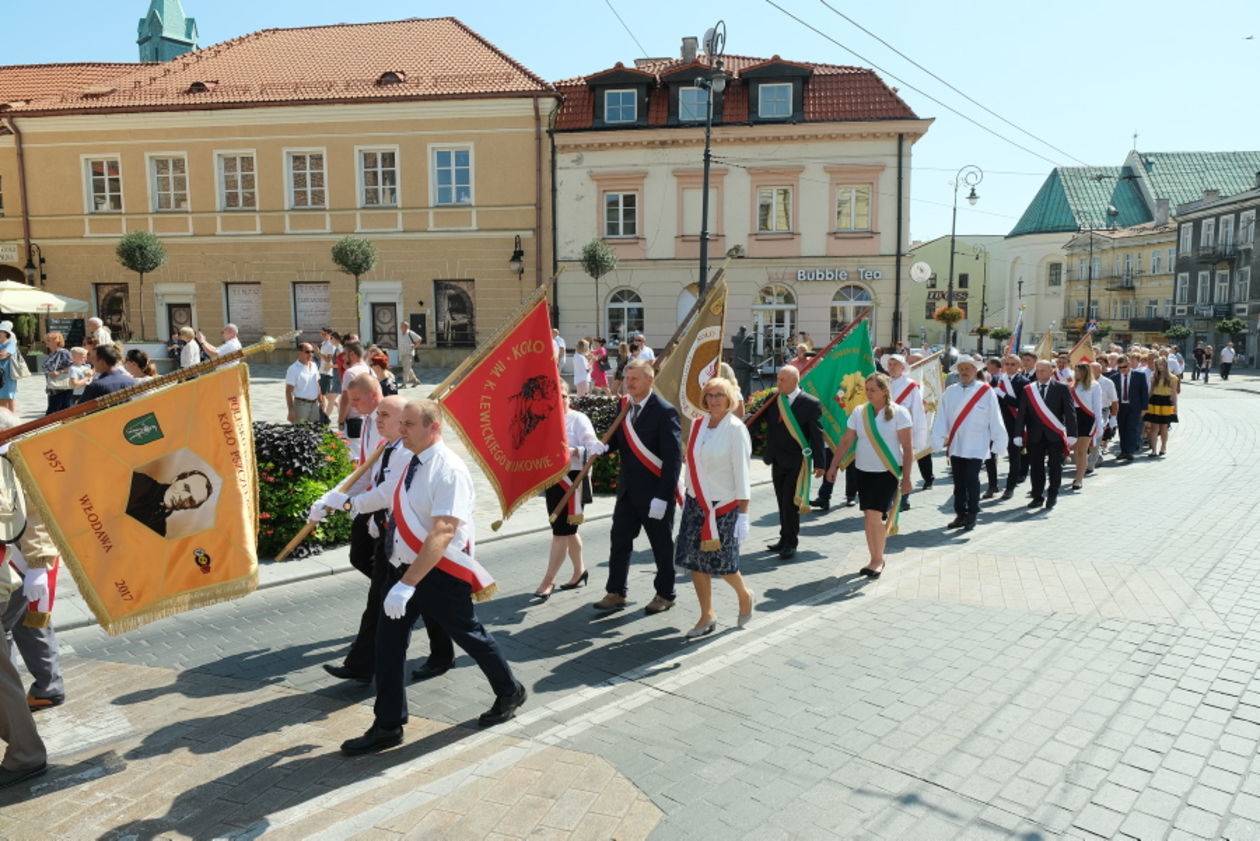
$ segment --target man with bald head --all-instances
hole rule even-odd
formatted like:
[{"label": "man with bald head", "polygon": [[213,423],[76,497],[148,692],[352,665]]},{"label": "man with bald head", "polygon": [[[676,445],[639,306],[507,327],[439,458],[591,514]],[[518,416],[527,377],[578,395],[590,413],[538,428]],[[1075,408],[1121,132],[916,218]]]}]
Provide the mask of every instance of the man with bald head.
[{"label": "man with bald head", "polygon": [[800,372],[790,364],[779,369],[777,377],[778,393],[764,414],[767,425],[767,439],[763,459],[772,469],[772,479],[778,505],[780,524],[779,540],[767,548],[784,560],[794,558],[798,542],[800,512],[809,508],[808,483],[811,461],[815,478],[823,477],[827,466],[821,426],[821,403],[800,388]]}]

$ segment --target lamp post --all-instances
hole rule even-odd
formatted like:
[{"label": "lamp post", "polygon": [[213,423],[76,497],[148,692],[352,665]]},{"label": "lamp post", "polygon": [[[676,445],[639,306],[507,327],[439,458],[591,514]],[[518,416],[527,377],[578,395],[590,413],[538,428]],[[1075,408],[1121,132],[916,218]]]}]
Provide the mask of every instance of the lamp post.
[{"label": "lamp post", "polygon": [[[969,193],[966,198],[970,205],[975,205],[979,199],[975,186],[983,180],[983,172],[978,166],[969,164],[960,168],[953,183],[953,195],[950,248],[947,294],[947,307],[953,307],[954,291],[954,255],[956,244],[956,227],[958,192],[960,184],[966,184],[969,188]],[[954,346],[955,342],[950,340],[950,336],[954,333],[955,328],[951,325],[947,328],[946,343],[948,347]]]},{"label": "lamp post", "polygon": [[523,290],[521,287],[521,282],[524,270],[524,252],[522,248],[521,237],[516,234],[514,242],[514,249],[508,262],[509,268],[518,278],[518,294],[519,302],[523,302]]},{"label": "lamp post", "polygon": [[698,77],[695,81],[695,86],[706,91],[706,116],[704,140],[701,221],[698,289],[700,298],[704,295],[708,280],[709,202],[709,191],[711,160],[711,134],[714,106],[714,95],[724,92],[729,76],[723,71],[722,57],[726,38],[726,27],[724,21],[720,20],[706,36],[705,50],[707,59],[712,69],[707,77]]},{"label": "lamp post", "polygon": [[[40,287],[46,287],[45,259],[38,244],[28,239],[28,259],[24,267],[24,274],[28,285],[35,286],[35,282],[38,278]],[[37,331],[41,339],[44,334],[47,315],[42,313],[38,315]]]},{"label": "lamp post", "polygon": [[985,323],[987,311],[987,287],[988,251],[983,245],[974,245],[973,254],[977,261],[984,259],[981,295],[980,322],[979,329],[981,354],[984,354],[985,335]]}]

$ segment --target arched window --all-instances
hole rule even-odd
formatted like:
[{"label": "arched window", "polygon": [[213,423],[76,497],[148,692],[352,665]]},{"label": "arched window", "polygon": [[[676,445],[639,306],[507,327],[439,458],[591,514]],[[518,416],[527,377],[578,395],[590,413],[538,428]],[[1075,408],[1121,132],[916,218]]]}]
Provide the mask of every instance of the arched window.
[{"label": "arched window", "polygon": [[830,332],[832,337],[853,321],[867,308],[871,308],[871,326],[875,324],[872,295],[866,287],[855,285],[847,285],[839,288],[834,294],[831,306],[831,325]]},{"label": "arched window", "polygon": [[606,327],[604,334],[612,346],[621,341],[627,341],[630,335],[644,330],[645,320],[645,313],[642,300],[638,293],[630,289],[617,289],[610,294],[606,310]]},{"label": "arched window", "polygon": [[677,323],[682,324],[686,319],[690,313],[698,298],[698,285],[694,283],[684,288],[679,294],[677,302]]},{"label": "arched window", "polygon": [[755,340],[755,354],[763,370],[772,371],[792,356],[791,349],[796,320],[796,304],[794,292],[787,286],[780,284],[770,284],[763,287],[754,299],[752,310]]}]

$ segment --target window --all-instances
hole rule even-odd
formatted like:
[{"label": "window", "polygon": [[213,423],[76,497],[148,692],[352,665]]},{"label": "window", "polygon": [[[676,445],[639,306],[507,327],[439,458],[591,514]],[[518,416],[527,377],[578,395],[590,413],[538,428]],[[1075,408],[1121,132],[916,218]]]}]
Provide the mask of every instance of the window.
[{"label": "window", "polygon": [[[932,319],[939,305],[938,301],[929,300],[925,302],[925,318]],[[833,327],[833,332],[836,332],[849,322],[846,322],[838,327]]]},{"label": "window", "polygon": [[1123,276],[1126,278],[1131,278],[1133,271],[1133,259],[1131,253],[1125,253],[1123,256]]},{"label": "window", "polygon": [[1090,279],[1097,280],[1101,278],[1102,274],[1102,257],[1094,257],[1092,262]]},{"label": "window", "polygon": [[1087,260],[1084,258],[1080,258],[1078,262],[1078,280],[1083,281],[1087,280]]},{"label": "window", "polygon": [[969,273],[960,273],[957,278],[957,287],[960,289],[965,289],[969,288]]},{"label": "window", "polygon": [[1256,210],[1249,210],[1240,213],[1239,230],[1239,234],[1238,238],[1239,244],[1251,244],[1255,239],[1256,214]]},{"label": "window", "polygon": [[614,290],[610,296],[606,311],[607,327],[606,334],[613,343],[627,340],[631,334],[644,331],[645,319],[645,312],[641,297],[635,291],[627,289]]},{"label": "window", "polygon": [[1180,251],[1184,254],[1189,253],[1192,247],[1192,242],[1193,226],[1191,223],[1181,224],[1180,231],[1180,241],[1179,245]]},{"label": "window", "polygon": [[[763,360],[774,358],[775,362],[771,363],[771,371],[774,364],[783,364],[793,353],[787,349],[793,346],[796,316],[796,302],[794,292],[783,284],[769,284],[761,288],[753,300],[752,309],[753,331],[755,335],[754,348],[755,358]],[[836,310],[833,302],[833,315]]]},{"label": "window", "polygon": [[1196,304],[1204,304],[1209,303],[1210,289],[1210,271],[1200,271],[1197,278],[1196,299]]},{"label": "window", "polygon": [[634,89],[616,89],[604,91],[604,123],[632,123],[637,121],[637,113],[638,91]]},{"label": "window", "polygon": [[1093,320],[1097,320],[1099,317],[1099,303],[1097,299],[1091,299],[1089,306],[1089,312],[1088,317]]},{"label": "window", "polygon": [[255,159],[253,155],[220,155],[218,160],[220,185],[220,197],[219,206],[221,210],[254,210],[257,206]]},{"label": "window", "polygon": [[120,162],[117,158],[111,159],[91,159],[86,161],[89,201],[88,212],[96,213],[122,212]]},{"label": "window", "polygon": [[1173,315],[1173,299],[1164,299],[1164,318],[1171,318]]},{"label": "window", "polygon": [[434,205],[467,205],[473,202],[472,194],[471,157],[472,151],[470,147],[457,148],[435,149],[433,153],[434,182]]},{"label": "window", "polygon": [[326,187],[324,163],[324,154],[320,152],[291,152],[287,154],[290,185],[290,207],[295,209],[306,208],[326,208]]},{"label": "window", "polygon": [[1158,274],[1162,273],[1162,267],[1161,262],[1162,254],[1160,250],[1154,250],[1151,254],[1151,274]]},{"label": "window", "polygon": [[938,288],[938,277],[937,273],[933,272],[929,277],[927,284],[927,288],[932,289]]},{"label": "window", "polygon": [[1235,279],[1235,286],[1234,303],[1245,303],[1249,301],[1251,297],[1250,292],[1250,277],[1251,267],[1240,267],[1236,272]]},{"label": "window", "polygon": [[604,197],[605,215],[605,237],[635,237],[637,233],[637,220],[636,216],[637,198],[637,193],[606,193]]},{"label": "window", "polygon": [[777,83],[775,84],[762,84],[758,86],[758,117],[765,119],[779,119],[791,117],[793,111],[792,94],[793,85],[789,83]]},{"label": "window", "polygon": [[1125,299],[1120,301],[1119,308],[1119,318],[1124,319],[1129,319],[1133,317],[1133,310],[1134,306],[1133,302],[1127,299]]},{"label": "window", "polygon": [[1048,285],[1052,287],[1062,286],[1063,263],[1053,262],[1048,265]]},{"label": "window", "polygon": [[836,187],[836,198],[837,204],[835,230],[840,231],[869,231],[871,227],[871,187],[867,185],[841,185]]},{"label": "window", "polygon": [[1231,215],[1219,218],[1219,236],[1218,240],[1221,246],[1225,248],[1231,248],[1234,243],[1234,217]]},{"label": "window", "polygon": [[1221,270],[1216,272],[1216,278],[1213,303],[1229,303],[1230,281],[1230,274],[1228,270]]},{"label": "window", "polygon": [[1201,221],[1200,240],[1200,248],[1209,248],[1213,246],[1215,242],[1215,219],[1205,219]]},{"label": "window", "polygon": [[361,150],[359,156],[361,183],[360,206],[365,207],[398,207],[398,185],[397,152],[393,150]]},{"label": "window", "polygon": [[696,87],[680,87],[678,91],[678,118],[680,122],[702,122],[706,120],[708,115],[708,90]]},{"label": "window", "polygon": [[1172,272],[1175,266],[1176,256],[1176,250],[1171,247],[1167,249],[1167,271]]},{"label": "window", "polygon": [[758,189],[758,232],[791,232],[791,222],[790,215],[791,209],[792,191],[790,187],[763,187]]},{"label": "window", "polygon": [[1145,317],[1149,319],[1157,318],[1159,313],[1159,299],[1147,299]]},{"label": "window", "polygon": [[1074,317],[1079,318],[1084,318],[1085,314],[1085,301],[1082,299],[1076,299],[1074,302],[1074,309],[1075,307]]},{"label": "window", "polygon": [[1189,295],[1189,273],[1183,272],[1177,274],[1175,298],[1177,304],[1184,304],[1188,303]]},{"label": "window", "polygon": [[152,192],[152,206],[154,211],[188,211],[188,184],[186,159],[180,156],[150,158],[150,180]]},{"label": "window", "polygon": [[[838,289],[833,296],[831,307],[831,333],[834,335],[861,315],[863,311],[870,309],[872,316],[871,323],[874,323],[873,312],[873,299],[871,294],[865,287],[854,285],[847,285]],[[928,301],[929,318],[940,302]]]},{"label": "window", "polygon": [[1109,316],[1111,319],[1115,319],[1119,317],[1119,305],[1118,301],[1114,299],[1110,301],[1110,311]]}]

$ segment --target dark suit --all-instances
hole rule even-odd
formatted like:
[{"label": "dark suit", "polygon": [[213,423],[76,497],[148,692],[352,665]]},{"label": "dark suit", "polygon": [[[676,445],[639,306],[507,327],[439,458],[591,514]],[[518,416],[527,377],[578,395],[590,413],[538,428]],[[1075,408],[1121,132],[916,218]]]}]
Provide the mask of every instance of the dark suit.
[{"label": "dark suit", "polygon": [[[799,530],[799,510],[794,498],[797,480],[804,456],[801,447],[792,436],[788,424],[780,416],[777,395],[764,414],[767,425],[767,438],[763,459],[772,469],[772,479],[778,504],[780,523],[780,547],[785,549],[797,547]],[[827,460],[821,426],[821,405],[818,399],[801,390],[791,404],[792,412],[808,442],[814,469],[827,469]]]},{"label": "dark suit", "polygon": [[[1145,374],[1130,369],[1126,372],[1114,371],[1108,374],[1115,385],[1119,407],[1117,419],[1121,448],[1121,455],[1131,457],[1136,454],[1140,443],[1144,416],[1149,398],[1149,385]],[[1129,382],[1127,392],[1124,387],[1124,377],[1127,373]]]},{"label": "dark suit", "polygon": [[125,371],[120,368],[114,368],[104,373],[96,374],[92,382],[85,386],[84,391],[77,401],[80,404],[136,385],[136,380]]},{"label": "dark suit", "polygon": [[[624,430],[619,427],[610,442],[610,448],[615,448],[620,455],[620,466],[610,539],[609,574],[606,592],[626,596],[629,567],[634,541],[641,529],[646,533],[652,548],[657,569],[654,585],[657,594],[672,601],[675,597],[673,523],[676,504],[675,496],[681,465],[680,421],[676,408],[653,392],[644,402],[637,419],[633,421],[633,402],[624,422],[632,424],[642,444],[662,461],[661,473],[658,477],[634,455]],[[666,515],[659,520],[648,517],[653,498],[667,501]]]},{"label": "dark suit", "polygon": [[[1029,460],[1033,499],[1056,501],[1061,482],[1065,443],[1058,431],[1044,424],[1025,388],[1020,393],[1020,411],[1022,423],[1022,433]],[[1051,415],[1063,423],[1069,438],[1076,438],[1077,431],[1075,407],[1068,386],[1051,379],[1046,385],[1044,401]],[[1040,391],[1040,384],[1034,379],[1029,386]],[[1046,487],[1048,474],[1049,482],[1048,493]]]},{"label": "dark suit", "polygon": [[1024,387],[1031,381],[1020,372],[1010,378],[1010,382],[1013,394],[1007,396],[997,386],[1000,376],[991,379],[998,398],[1003,420],[1008,436],[1008,475],[1005,490],[1012,491],[1027,476],[1028,466],[1022,452],[1023,447],[1014,445],[1014,438],[1023,435],[1023,420],[1021,412],[1021,403]]}]

